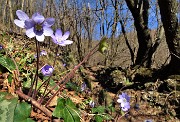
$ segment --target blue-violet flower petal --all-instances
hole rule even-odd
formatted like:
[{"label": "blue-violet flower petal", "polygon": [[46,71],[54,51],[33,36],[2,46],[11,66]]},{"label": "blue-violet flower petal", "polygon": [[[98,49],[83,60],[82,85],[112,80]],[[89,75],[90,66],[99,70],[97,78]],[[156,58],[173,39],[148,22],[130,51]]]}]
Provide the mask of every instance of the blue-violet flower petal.
[{"label": "blue-violet flower petal", "polygon": [[41,68],[41,73],[45,76],[51,76],[53,72],[54,68],[53,67],[49,65],[46,65]]}]

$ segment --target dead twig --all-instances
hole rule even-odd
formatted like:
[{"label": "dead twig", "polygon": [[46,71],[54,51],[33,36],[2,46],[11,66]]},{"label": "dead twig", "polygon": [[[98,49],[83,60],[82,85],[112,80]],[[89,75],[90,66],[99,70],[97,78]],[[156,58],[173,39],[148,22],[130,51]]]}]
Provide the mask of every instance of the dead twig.
[{"label": "dead twig", "polygon": [[18,90],[16,90],[16,94],[18,94],[18,96],[22,98],[26,101],[30,102],[31,104],[40,110],[46,115],[49,117],[52,117],[52,112],[49,110],[44,106],[40,104],[35,100],[31,97],[29,97],[29,96],[24,94],[22,91]]}]

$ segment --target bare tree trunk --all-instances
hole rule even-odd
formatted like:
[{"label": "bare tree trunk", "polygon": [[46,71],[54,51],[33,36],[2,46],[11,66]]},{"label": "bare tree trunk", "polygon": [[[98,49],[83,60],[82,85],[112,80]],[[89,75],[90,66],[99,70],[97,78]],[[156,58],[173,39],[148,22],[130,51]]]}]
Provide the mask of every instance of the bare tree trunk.
[{"label": "bare tree trunk", "polygon": [[[14,22],[14,16],[13,16],[13,11],[12,11],[12,3],[11,3],[11,0],[8,0],[8,6],[9,6],[9,16],[10,16],[9,28],[11,28],[11,29],[14,27],[13,21]],[[12,28],[11,27],[12,27]]]},{"label": "bare tree trunk", "polygon": [[[96,0],[96,11],[98,7],[98,2],[99,1],[101,8],[101,10],[100,17],[98,17],[100,21],[100,36],[101,38],[106,36],[105,31],[105,22],[104,24],[105,20],[105,7],[106,9],[105,1],[103,0],[99,0],[101,1],[98,0]],[[104,59],[103,65],[104,64],[106,67],[108,63],[108,55],[106,55]]]},{"label": "bare tree trunk", "polygon": [[81,33],[82,34],[81,32],[82,28],[82,23],[79,18],[78,16],[80,15],[79,11],[78,10],[77,3],[78,2],[74,1],[75,2],[73,6],[74,18],[74,24],[71,26],[73,26],[73,30],[71,31],[73,31],[75,36],[75,40],[74,40],[77,46],[78,60],[79,62],[83,60],[83,53],[82,40],[81,35],[82,37]]},{"label": "bare tree trunk", "polygon": [[166,39],[166,43],[167,42],[171,57],[171,60],[169,66],[170,69],[169,72],[174,73],[180,73],[180,25],[178,23],[177,12],[178,14],[178,1],[174,0],[158,0],[158,2],[160,9],[161,19],[164,27]]},{"label": "bare tree trunk", "polygon": [[136,28],[138,39],[139,46],[135,63],[135,65],[141,65],[145,67],[150,67],[151,62],[151,58],[149,54],[150,49],[152,45],[152,42],[150,34],[150,30],[148,28],[148,19],[149,1],[147,0],[126,0],[127,5],[131,12],[133,16],[134,20],[134,24]]},{"label": "bare tree trunk", "polygon": [[111,49],[110,58],[110,62],[109,62],[111,66],[112,66],[115,59],[116,53],[117,55],[116,48],[117,47],[119,47],[115,45],[117,45],[117,41],[115,44],[115,36],[118,20],[118,1],[116,0],[115,1],[111,0],[112,4],[114,8],[114,18],[112,26],[111,39],[111,47],[110,51]]},{"label": "bare tree trunk", "polygon": [[[85,18],[85,24],[84,22],[87,33],[88,37],[88,45],[87,48],[88,46],[88,51],[90,51],[92,47],[92,24],[91,20],[92,22],[91,17],[91,9],[89,5],[85,12],[86,13]],[[85,64],[85,65],[89,65],[89,58],[86,63]]]},{"label": "bare tree trunk", "polygon": [[26,1],[22,0],[21,5],[21,10],[24,10],[24,2]]},{"label": "bare tree trunk", "polygon": [[26,0],[26,4],[28,4],[28,6],[26,6],[27,8],[26,7],[27,13],[31,15],[33,13],[33,9],[34,1],[32,0]]},{"label": "bare tree trunk", "polygon": [[7,17],[6,18],[7,14],[6,16],[6,8],[7,10],[6,6],[8,5],[8,0],[5,0],[4,5],[3,14],[2,12],[2,17],[3,21],[2,21],[4,25],[5,23],[5,21]]},{"label": "bare tree trunk", "polygon": [[101,24],[100,29],[101,37],[105,36],[105,28],[104,23],[105,19],[104,15],[105,7],[105,1],[104,0],[100,0],[100,4],[102,9],[101,14]]},{"label": "bare tree trunk", "polygon": [[133,66],[134,64],[134,52],[130,45],[127,35],[125,29],[123,21],[119,16],[119,21],[121,25],[122,32],[127,46],[129,50],[131,56],[131,60]]}]

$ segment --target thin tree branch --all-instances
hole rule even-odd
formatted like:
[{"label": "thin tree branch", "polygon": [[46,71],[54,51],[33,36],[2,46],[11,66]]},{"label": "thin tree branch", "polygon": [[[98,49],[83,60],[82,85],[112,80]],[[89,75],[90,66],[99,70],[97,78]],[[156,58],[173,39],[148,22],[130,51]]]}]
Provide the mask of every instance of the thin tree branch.
[{"label": "thin tree branch", "polygon": [[43,106],[40,104],[35,100],[31,97],[29,97],[29,96],[24,94],[24,93],[19,90],[16,90],[16,94],[18,94],[18,96],[22,98],[26,101],[29,102],[34,106],[40,110],[46,115],[49,117],[52,117],[52,112],[49,110],[44,106]]}]

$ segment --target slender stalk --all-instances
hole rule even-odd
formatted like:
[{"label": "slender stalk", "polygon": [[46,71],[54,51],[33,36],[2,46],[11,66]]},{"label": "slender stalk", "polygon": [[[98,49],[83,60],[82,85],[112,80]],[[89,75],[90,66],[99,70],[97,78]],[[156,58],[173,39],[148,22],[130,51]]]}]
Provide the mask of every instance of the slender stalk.
[{"label": "slender stalk", "polygon": [[33,93],[33,98],[37,97],[36,96],[37,91],[35,90],[37,90],[38,78],[38,74],[39,64],[40,50],[40,46],[38,40],[37,42],[37,63],[36,76],[35,85],[35,89]]},{"label": "slender stalk", "polygon": [[54,67],[57,59],[57,57],[59,45],[56,47],[55,58],[55,59],[53,63],[53,67]]},{"label": "slender stalk", "polygon": [[[35,85],[35,90],[33,94],[34,94],[35,94],[37,87],[38,76],[39,62],[39,49],[40,51],[39,42],[36,40],[35,39],[36,45],[36,51],[37,59],[36,63],[37,67],[36,65],[36,71],[33,82],[31,82],[31,86],[29,92],[28,91],[28,96],[31,96],[32,94],[34,83]],[[33,95],[33,96],[34,96],[35,95]]]},{"label": "slender stalk", "polygon": [[[49,76],[47,80],[45,80],[41,85],[41,86],[38,88],[37,93],[43,85],[46,83],[45,89],[41,98],[40,98],[40,103],[43,102],[44,96],[47,90],[47,87],[48,87],[50,81],[50,79],[52,75]],[[52,66],[54,67],[55,66],[55,63],[57,59],[58,48],[59,48],[59,46],[56,47],[56,52],[55,53],[54,61]],[[48,81],[48,82],[47,81]],[[47,82],[47,83],[46,83]]]}]

